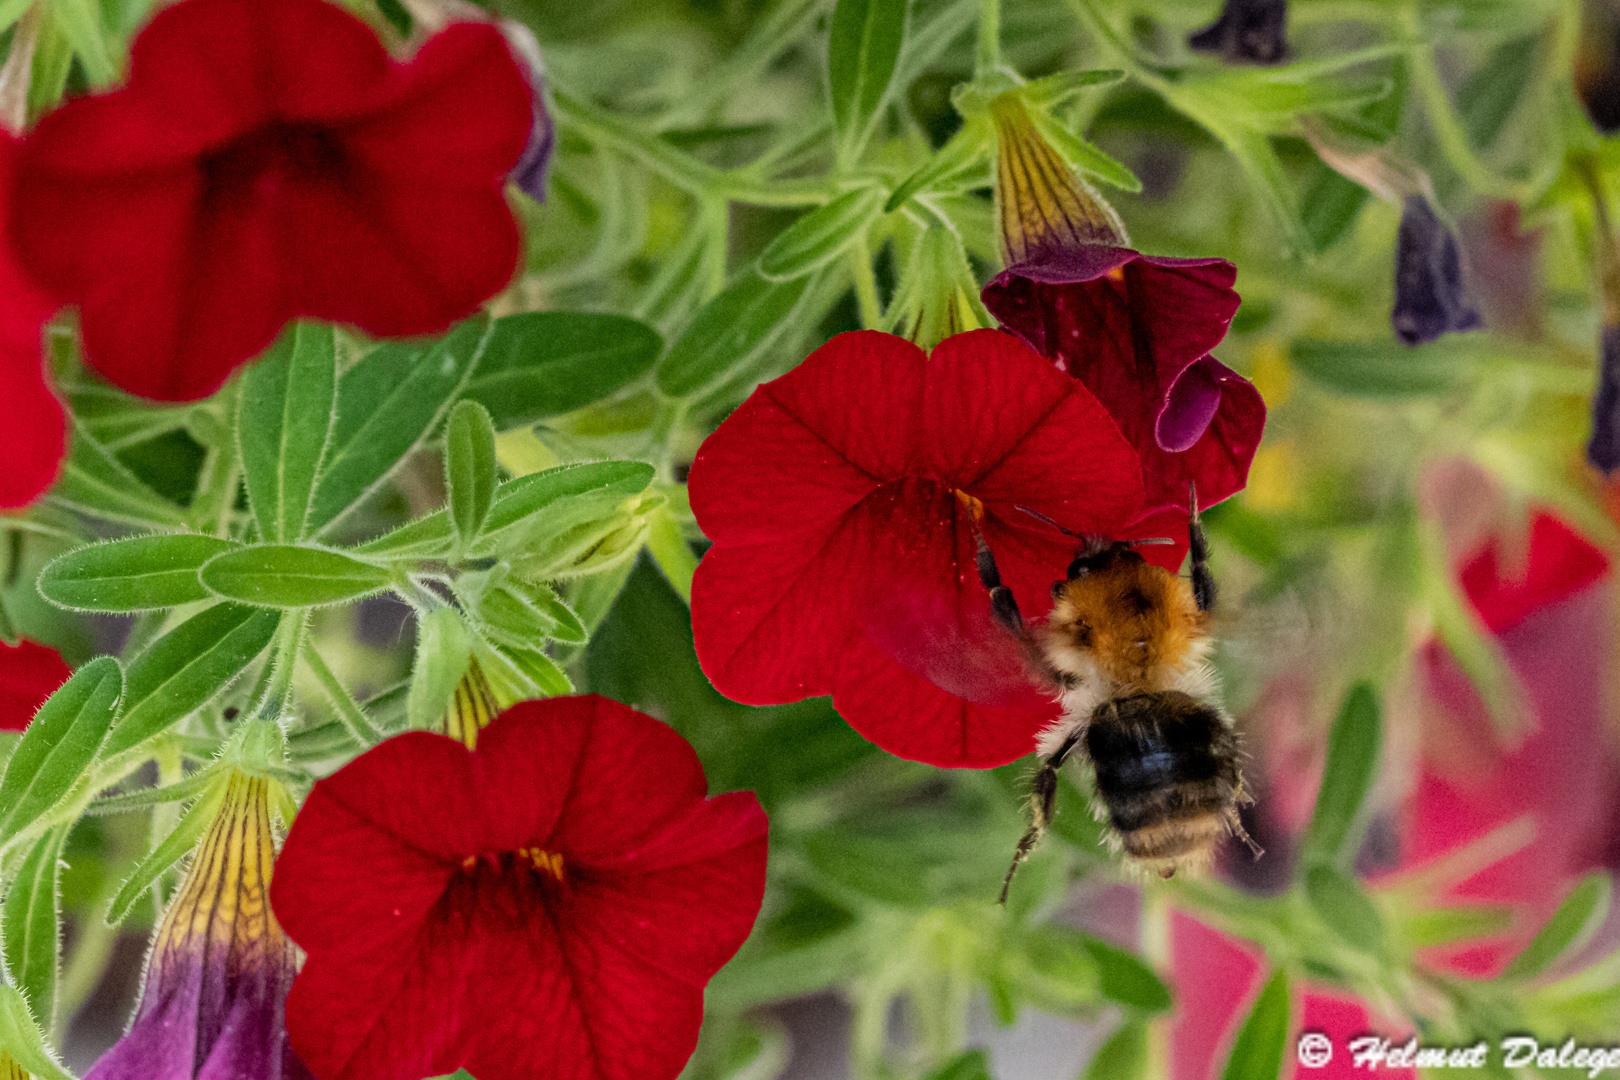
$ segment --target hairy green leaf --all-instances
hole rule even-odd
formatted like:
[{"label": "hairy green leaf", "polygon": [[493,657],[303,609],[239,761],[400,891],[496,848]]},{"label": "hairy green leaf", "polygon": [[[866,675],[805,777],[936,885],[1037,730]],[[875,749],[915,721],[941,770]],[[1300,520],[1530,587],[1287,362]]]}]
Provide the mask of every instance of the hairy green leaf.
[{"label": "hairy green leaf", "polygon": [[62,1068],[38,1027],[22,994],[10,985],[0,984],[0,1048],[6,1052],[35,1080],[74,1080],[73,1076]]},{"label": "hairy green leaf", "polygon": [[800,218],[775,238],[759,256],[759,274],[772,282],[788,281],[810,273],[843,254],[878,215],[884,200],[883,191],[874,187],[863,187],[846,193]]},{"label": "hairy green leaf", "polygon": [[8,840],[49,811],[70,792],[97,755],[115,716],[126,683],[116,658],[103,655],[81,668],[40,707],[11,757],[0,785],[0,837]]},{"label": "hairy green leaf", "polygon": [[1284,971],[1278,969],[1263,987],[1236,1037],[1222,1074],[1222,1080],[1276,1080],[1280,1072],[1289,1032],[1290,1003],[1288,979]]},{"label": "hairy green leaf", "polygon": [[779,338],[812,279],[811,275],[780,282],[769,281],[755,270],[743,274],[715,298],[709,301],[672,345],[654,372],[659,390],[674,398],[693,397],[724,382],[732,373],[744,367]]},{"label": "hairy green leaf", "polygon": [[329,549],[289,545],[253,545],[221,554],[204,565],[198,576],[210,591],[226,599],[265,607],[294,608],[328,605],[352,600],[388,588],[390,577],[387,569]]},{"label": "hairy green leaf", "polygon": [[1307,898],[1322,920],[1352,946],[1369,953],[1376,953],[1382,948],[1383,936],[1382,918],[1377,908],[1357,881],[1336,867],[1326,863],[1316,863],[1307,868],[1304,878]]},{"label": "hairy green leaf", "polygon": [[228,686],[269,644],[281,619],[280,612],[223,602],[196,614],[155,641],[129,665],[122,712],[108,737],[105,752],[109,756],[129,750],[199,708]]},{"label": "hairy green leaf", "polygon": [[400,343],[382,345],[344,372],[337,385],[336,414],[322,472],[315,491],[308,524],[311,536],[327,531],[380,484],[406,456],[431,435],[472,372],[489,335],[490,321],[483,315],[462,322],[429,348]]},{"label": "hairy green leaf", "polygon": [[407,699],[407,725],[413,729],[437,729],[458,685],[468,669],[472,654],[472,637],[459,612],[450,607],[441,607],[418,617],[417,648]]},{"label": "hairy green leaf", "polygon": [[1100,992],[1106,998],[1148,1013],[1162,1012],[1170,1007],[1172,1000],[1169,988],[1144,962],[1132,953],[1090,935],[1085,935],[1085,945],[1098,967]]},{"label": "hairy green leaf", "polygon": [[181,509],[153,491],[90,434],[83,425],[75,425],[71,449],[59,479],[47,496],[50,501],[64,507],[108,520],[128,523],[148,528],[177,529],[184,526],[185,520]]},{"label": "hairy green leaf", "polygon": [[460,547],[467,548],[477,536],[493,503],[498,478],[495,451],[495,430],[489,413],[475,401],[460,401],[452,411],[447,425],[445,463],[449,510],[452,525]]},{"label": "hairy green leaf", "polygon": [[840,155],[846,161],[857,155],[888,92],[905,35],[908,0],[836,0],[829,34],[828,53],[829,88],[835,122],[840,134]]},{"label": "hairy green leaf", "polygon": [[134,905],[161,875],[181,860],[197,846],[225,802],[228,784],[218,779],[187,809],[174,829],[139,863],[111,901],[106,918],[107,924],[116,926],[126,919]]},{"label": "hairy green leaf", "polygon": [[40,1024],[50,1027],[55,1011],[61,923],[59,880],[61,850],[70,825],[61,825],[41,835],[24,857],[7,892],[0,914],[0,937],[3,941],[6,969],[11,981],[22,993]]},{"label": "hairy green leaf", "polygon": [[487,344],[463,395],[487,408],[498,430],[507,430],[579,409],[608,397],[649,370],[662,351],[664,342],[656,330],[637,320],[622,315],[580,312],[531,312],[495,319]]},{"label": "hairy green leaf", "polygon": [[41,594],[53,603],[74,610],[120,612],[156,610],[208,599],[210,595],[197,576],[201,566],[214,556],[240,546],[230,541],[198,534],[176,533],[131,538],[78,548],[57,558],[43,568],[36,583]]},{"label": "hairy green leaf", "polygon": [[1351,687],[1330,732],[1322,779],[1310,824],[1301,846],[1302,867],[1313,860],[1346,867],[1354,856],[1361,837],[1355,828],[1363,802],[1372,782],[1382,748],[1382,719],[1378,696],[1370,684],[1363,682]]},{"label": "hairy green leaf", "polygon": [[330,324],[299,322],[287,330],[261,361],[251,366],[243,376],[238,432],[247,492],[263,539],[288,544],[303,538],[323,454],[332,433],[336,392],[335,338]]},{"label": "hairy green leaf", "polygon": [[1519,980],[1532,978],[1548,970],[1562,957],[1571,955],[1587,942],[1607,917],[1612,899],[1612,880],[1606,872],[1599,871],[1588,874],[1576,885],[1523,951],[1513,958],[1498,977],[1505,980]]}]

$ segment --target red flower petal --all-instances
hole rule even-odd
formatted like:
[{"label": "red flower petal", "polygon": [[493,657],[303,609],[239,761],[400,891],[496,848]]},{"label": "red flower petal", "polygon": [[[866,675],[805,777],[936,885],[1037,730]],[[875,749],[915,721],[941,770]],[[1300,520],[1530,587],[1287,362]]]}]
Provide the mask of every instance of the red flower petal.
[{"label": "red flower petal", "polygon": [[1136,458],[1094,397],[1006,335],[982,331],[946,339],[929,358],[908,341],[871,331],[840,335],[787,375],[758,389],[704,444],[688,483],[695,515],[715,544],[699,566],[693,593],[694,630],[700,661],[718,689],[739,701],[767,705],[827,692],[855,729],[892,753],[938,765],[980,767],[1005,763],[1030,751],[1033,733],[1053,715],[1053,705],[1028,682],[1016,644],[989,620],[987,598],[973,567],[975,529],[981,528],[1027,616],[1038,616],[1050,606],[1049,588],[1072,556],[1074,543],[1018,509],[1031,507],[1078,533],[1115,534],[1140,511]]},{"label": "red flower petal", "polygon": [[130,392],[170,401],[211,394],[235,367],[264,349],[290,317],[351,321],[372,335],[395,336],[440,332],[504,285],[518,261],[521,237],[502,195],[506,172],[522,152],[531,124],[528,86],[495,27],[478,24],[455,25],[431,39],[408,65],[393,64],[366,25],[324,0],[185,0],[160,12],[133,45],[130,83],[114,93],[70,101],[43,119],[26,143],[9,229],[30,273],[62,301],[79,304],[87,359],[111,381]]},{"label": "red flower petal", "polygon": [[1494,540],[1461,569],[1459,576],[1468,597],[1489,629],[1500,634],[1536,610],[1564,599],[1599,580],[1609,569],[1609,557],[1600,549],[1592,545],[1552,514],[1537,510],[1531,523],[1527,565],[1521,574],[1505,571],[1498,566],[1500,541]]},{"label": "red flower petal", "polygon": [[0,730],[20,731],[25,729],[44,701],[71,676],[72,671],[55,650],[28,640],[22,640],[15,647],[0,643]]},{"label": "red flower petal", "polygon": [[1196,481],[1201,505],[1212,505],[1241,489],[1264,423],[1264,405],[1251,385],[1207,355],[1223,338],[1240,301],[1232,288],[1236,269],[1225,260],[1150,258],[1129,249],[1088,245],[1049,253],[1042,261],[1014,266],[993,279],[982,293],[986,306],[1009,329],[1095,392],[1141,455],[1149,505],[1188,505],[1188,481]]},{"label": "red flower petal", "polygon": [[[708,800],[702,769],[688,744],[665,725],[603,698],[585,697],[521,703],[484,729],[475,752],[440,736],[416,732],[390,739],[316,785],[290,832],[271,887],[276,915],[310,956],[288,1000],[288,1029],[299,1054],[322,1079],[410,1080],[465,1067],[483,1080],[546,1076],[601,1080],[668,1080],[680,1071],[695,1044],[705,983],[748,936],[763,895],[767,824],[752,796],[739,792]],[[518,848],[542,850],[562,857],[561,881],[513,856]]]},{"label": "red flower petal", "polygon": [[[24,278],[6,245],[0,244],[0,394],[7,406],[7,445],[0,473],[0,509],[18,509],[30,503],[53,483],[66,451],[67,434],[65,413],[45,380],[41,327],[55,309],[48,299]],[[9,134],[0,129],[0,221],[4,216],[13,181],[17,144]]]}]

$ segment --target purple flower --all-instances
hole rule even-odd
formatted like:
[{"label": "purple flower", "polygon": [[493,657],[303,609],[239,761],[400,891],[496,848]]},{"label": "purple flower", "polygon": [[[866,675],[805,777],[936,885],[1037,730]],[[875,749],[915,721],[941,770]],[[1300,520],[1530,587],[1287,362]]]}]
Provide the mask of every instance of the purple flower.
[{"label": "purple flower", "polygon": [[1611,475],[1620,469],[1620,326],[1608,326],[1603,329],[1601,342],[1600,383],[1593,400],[1593,432],[1586,450],[1588,461],[1607,475]]},{"label": "purple flower", "polygon": [[510,50],[519,61],[530,87],[532,108],[532,125],[528,141],[518,162],[509,174],[511,181],[536,201],[544,201],[547,176],[555,142],[555,127],[548,108],[543,57],[537,40],[527,26],[510,19],[503,19],[498,23]]},{"label": "purple flower", "polygon": [[268,893],[274,849],[266,778],[231,768],[219,781],[226,789],[215,818],[193,859],[179,892],[164,915],[149,956],[140,1003],[128,1031],[94,1066],[85,1080],[313,1080],[288,1044],[284,1020],[285,998],[296,971],[296,952],[270,911]]},{"label": "purple flower", "polygon": [[1218,21],[1189,37],[1188,45],[1194,50],[1221,53],[1227,61],[1266,64],[1281,62],[1286,56],[1286,0],[1227,0]]},{"label": "purple flower", "polygon": [[1410,194],[1405,201],[1397,239],[1394,307],[1391,320],[1400,339],[1411,346],[1432,341],[1447,332],[1479,329],[1481,320],[1465,287],[1458,241],[1454,232],[1440,219],[1426,197]]}]

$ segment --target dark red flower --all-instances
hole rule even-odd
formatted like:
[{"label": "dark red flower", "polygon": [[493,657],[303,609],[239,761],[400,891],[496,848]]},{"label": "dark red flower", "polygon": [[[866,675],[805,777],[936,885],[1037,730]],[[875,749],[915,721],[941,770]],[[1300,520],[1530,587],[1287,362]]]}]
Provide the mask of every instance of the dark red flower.
[{"label": "dark red flower", "polygon": [[504,286],[520,257],[520,233],[502,194],[505,178],[524,148],[531,128],[530,89],[495,26],[456,24],[431,38],[408,64],[394,63],[366,24],[323,0],[185,0],[159,12],[132,45],[128,85],[109,94],[72,100],[44,118],[23,146],[9,229],[27,271],[61,302],[78,304],[87,359],[109,380],[132,393],[164,400],[188,400],[212,393],[235,366],[260,353],[293,316],[342,321],[381,337],[437,333]]},{"label": "dark red flower", "polygon": [[55,650],[25,639],[13,647],[0,642],[0,730],[21,731],[26,728],[41,705],[72,675],[72,671]]},{"label": "dark red flower", "polygon": [[416,731],[389,739],[315,786],[289,833],[271,888],[275,914],[309,957],[287,1000],[287,1023],[295,1050],[321,1080],[414,1080],[465,1068],[481,1080],[672,1080],[692,1053],[702,1015],[704,985],[749,935],[763,896],[768,824],[751,793],[731,793],[708,799],[704,773],[690,746],[667,726],[619,704],[593,696],[520,703],[483,730],[473,751],[447,737]]},{"label": "dark red flower", "polygon": [[998,140],[997,193],[1006,269],[984,288],[981,299],[999,322],[1097,395],[1141,457],[1147,506],[1188,506],[1190,482],[1195,482],[1201,507],[1221,501],[1242,488],[1265,421],[1264,403],[1253,386],[1209,355],[1224,336],[1240,301],[1233,288],[1236,269],[1223,259],[1152,258],[1127,247],[1117,218],[1039,135],[1021,101],[1009,94],[991,104]]},{"label": "dark red flower", "polygon": [[[0,243],[0,395],[6,403],[7,427],[4,466],[0,468],[0,511],[24,507],[45,491],[54,481],[66,450],[67,432],[64,410],[45,380],[41,329],[54,310],[54,304],[24,277],[8,246]],[[8,207],[16,162],[17,142],[10,134],[0,130],[0,221]]]},{"label": "dark red flower", "polygon": [[[1032,508],[1077,533],[1122,537],[1142,508],[1137,458],[1095,397],[1006,334],[981,330],[948,338],[929,355],[901,338],[865,331],[839,335],[782,378],[761,386],[704,444],[693,465],[688,486],[696,520],[714,543],[699,565],[693,588],[693,625],[699,659],[718,690],[740,702],[769,705],[827,693],[855,729],[893,754],[942,766],[996,766],[1031,752],[1035,732],[1056,713],[1025,675],[1016,644],[990,621],[988,598],[974,571],[975,535],[981,531],[1026,616],[1038,617],[1050,606],[1050,587],[1073,556],[1074,542],[1018,509]],[[1164,548],[1146,548],[1144,555],[1172,557]]]}]

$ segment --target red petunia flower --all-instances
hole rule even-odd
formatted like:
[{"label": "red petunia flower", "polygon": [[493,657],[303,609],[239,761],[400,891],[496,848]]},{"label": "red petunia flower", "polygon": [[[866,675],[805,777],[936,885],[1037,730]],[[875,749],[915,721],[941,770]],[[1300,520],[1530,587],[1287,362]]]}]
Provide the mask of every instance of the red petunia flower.
[{"label": "red petunia flower", "polygon": [[[761,386],[703,445],[692,467],[688,488],[696,519],[714,544],[701,561],[693,586],[693,625],[699,659],[718,690],[745,704],[783,703],[826,692],[855,729],[890,753],[936,765],[978,767],[1000,765],[1031,752],[1036,731],[1054,716],[1054,706],[1026,677],[1016,643],[990,621],[988,598],[974,570],[975,534],[982,532],[1026,616],[1041,616],[1050,606],[1050,587],[1072,557],[1075,543],[1019,509],[1032,508],[1077,533],[1120,537],[1142,509],[1138,459],[1094,396],[1006,334],[982,330],[947,338],[929,356],[902,338],[865,331],[839,335],[782,378]],[[1163,558],[1164,548],[1146,548],[1144,555]]]},{"label": "red petunia flower", "polygon": [[26,728],[42,704],[72,675],[72,671],[55,650],[28,640],[22,640],[15,647],[0,643],[0,730],[21,731]]},{"label": "red petunia flower", "polygon": [[[8,246],[0,242],[0,394],[7,406],[7,442],[4,467],[0,467],[0,511],[24,507],[45,491],[56,478],[67,444],[66,418],[62,406],[45,380],[41,329],[54,310],[50,300],[25,279]],[[18,145],[10,134],[0,130],[0,221],[4,217],[10,199]]]},{"label": "red petunia flower", "polygon": [[1220,259],[1182,259],[1145,256],[1127,246],[1117,218],[1039,135],[1021,99],[1008,93],[990,105],[998,136],[997,196],[1006,269],[984,288],[981,299],[1002,324],[1098,396],[1141,457],[1148,506],[1188,506],[1189,483],[1195,482],[1201,507],[1218,502],[1242,489],[1264,425],[1265,405],[1252,385],[1210,356],[1239,306],[1233,264]]},{"label": "red petunia flower", "polygon": [[482,1080],[672,1080],[693,1051],[703,1012],[703,987],[748,936],[763,898],[767,821],[749,792],[708,798],[704,773],[690,746],[667,726],[612,701],[592,696],[520,703],[481,731],[475,751],[443,736],[418,731],[391,738],[316,785],[290,830],[271,888],[274,913],[309,957],[287,1000],[287,1024],[295,1050],[321,1080],[415,1080],[464,1068]]},{"label": "red petunia flower", "polygon": [[505,285],[518,261],[522,241],[502,189],[531,132],[530,89],[496,27],[458,24],[432,37],[408,64],[394,63],[366,24],[323,0],[184,0],[158,13],[131,46],[129,83],[113,93],[71,100],[45,118],[24,142],[8,228],[27,271],[58,300],[78,304],[87,359],[108,379],[129,392],[163,400],[188,400],[213,393],[233,368],[264,350],[291,317],[351,322],[372,335],[395,336],[439,333]]}]

